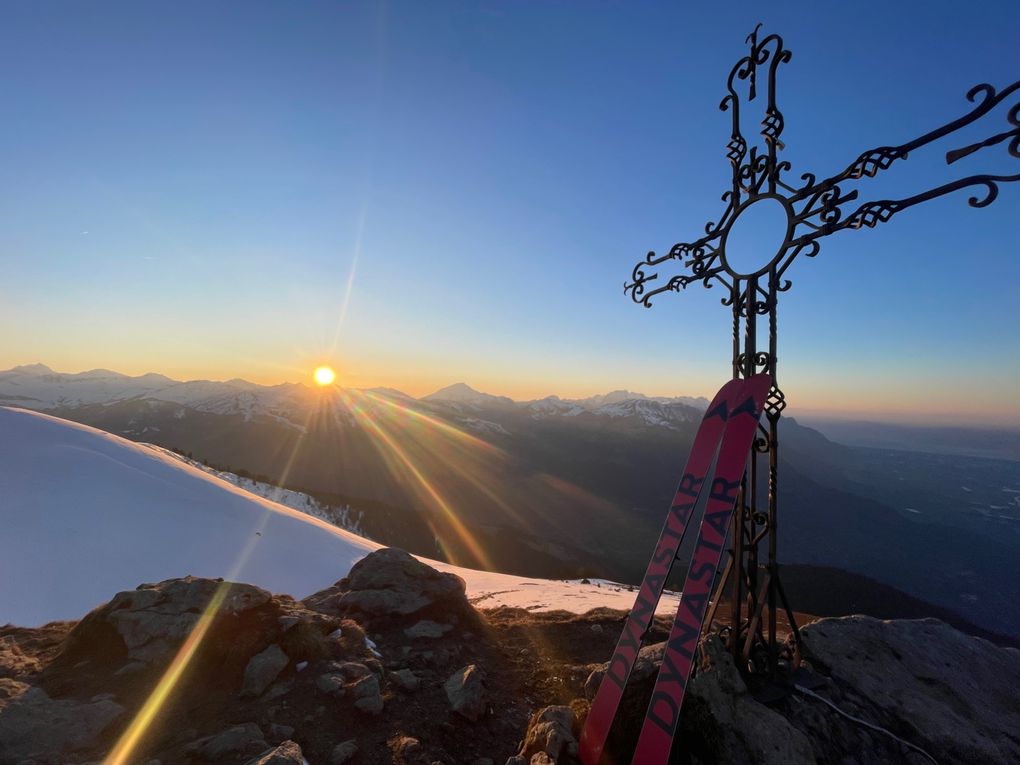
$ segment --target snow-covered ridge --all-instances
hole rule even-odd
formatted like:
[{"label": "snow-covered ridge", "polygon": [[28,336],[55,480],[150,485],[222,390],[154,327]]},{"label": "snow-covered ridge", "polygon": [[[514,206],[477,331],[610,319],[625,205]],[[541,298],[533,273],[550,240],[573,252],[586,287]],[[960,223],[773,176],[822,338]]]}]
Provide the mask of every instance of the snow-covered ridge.
[{"label": "snow-covered ridge", "polygon": [[362,537],[366,536],[361,526],[364,514],[348,505],[334,506],[323,503],[305,493],[280,487],[273,484],[238,475],[228,471],[218,470],[174,451],[152,444],[141,444],[147,447],[158,451],[240,488],[258,497],[272,501],[324,521]]},{"label": "snow-covered ridge", "polygon": [[[259,496],[161,450],[38,412],[0,406],[0,582],[5,583],[0,605],[0,622],[33,625],[56,619],[74,619],[122,589],[188,574],[249,582],[275,592],[303,597],[334,583],[378,544],[305,513]],[[625,610],[633,606],[633,591],[622,585],[542,580],[473,570],[430,561],[432,565],[465,578],[469,598],[485,607],[505,605],[540,610],[562,609],[579,613],[600,606]],[[664,614],[676,609],[676,597],[666,596],[659,605]]]}]

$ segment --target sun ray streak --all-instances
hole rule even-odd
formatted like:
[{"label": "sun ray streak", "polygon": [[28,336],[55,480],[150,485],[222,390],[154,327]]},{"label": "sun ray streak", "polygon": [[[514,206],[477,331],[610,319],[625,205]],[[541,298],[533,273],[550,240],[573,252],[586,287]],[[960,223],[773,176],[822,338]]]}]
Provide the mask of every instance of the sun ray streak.
[{"label": "sun ray streak", "polygon": [[346,282],[345,289],[331,347],[331,356],[335,353],[340,338],[352,295],[355,278],[362,251],[362,246],[367,215],[367,209],[363,208],[359,216],[353,257]]},{"label": "sun ray streak", "polygon": [[350,409],[353,413],[403,466],[439,510],[443,518],[450,526],[460,541],[474,559],[474,563],[488,570],[492,570],[492,562],[469,530],[460,519],[454,509],[417,465],[408,453],[384,427],[370,411],[345,394]]},{"label": "sun ray streak", "polygon": [[470,434],[448,423],[374,393],[366,391],[356,391],[356,395],[368,397],[375,403],[381,404],[391,409],[396,410],[414,419],[427,424],[457,438],[468,442],[487,451],[505,454],[502,450],[486,441]]},{"label": "sun ray streak", "polygon": [[193,628],[144,704],[104,761],[104,765],[126,765],[137,761],[133,756],[137,747],[167,702],[201,644],[213,622],[232,585],[230,581],[223,581],[218,586],[208,604]]}]

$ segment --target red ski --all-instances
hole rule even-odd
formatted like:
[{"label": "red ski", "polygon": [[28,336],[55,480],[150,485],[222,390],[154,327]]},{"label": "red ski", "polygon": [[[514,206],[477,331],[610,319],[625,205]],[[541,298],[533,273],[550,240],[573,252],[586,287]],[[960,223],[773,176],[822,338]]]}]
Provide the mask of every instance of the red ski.
[{"label": "red ski", "polygon": [[641,765],[659,765],[667,762],[708,603],[715,574],[721,560],[730,520],[734,511],[740,486],[766,397],[771,386],[770,376],[762,374],[746,379],[739,405],[731,410],[721,445],[707,505],[692,559],[682,591],[680,603],[632,761]]},{"label": "red ski", "polygon": [[732,410],[743,398],[742,394],[747,381],[738,379],[727,382],[716,395],[705,414],[697,432],[689,457],[664,526],[635,601],[605,675],[591,706],[580,741],[579,756],[584,765],[596,765],[599,761],[611,726],[646,632],[652,620],[666,581],[717,451]]}]

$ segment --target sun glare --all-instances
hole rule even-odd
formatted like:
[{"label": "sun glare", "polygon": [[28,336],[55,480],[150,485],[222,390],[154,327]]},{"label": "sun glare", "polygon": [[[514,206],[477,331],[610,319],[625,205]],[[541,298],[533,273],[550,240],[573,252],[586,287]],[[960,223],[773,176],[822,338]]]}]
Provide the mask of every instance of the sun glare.
[{"label": "sun glare", "polygon": [[316,384],[320,386],[325,386],[333,384],[336,378],[335,370],[327,366],[321,366],[314,369],[313,378]]}]

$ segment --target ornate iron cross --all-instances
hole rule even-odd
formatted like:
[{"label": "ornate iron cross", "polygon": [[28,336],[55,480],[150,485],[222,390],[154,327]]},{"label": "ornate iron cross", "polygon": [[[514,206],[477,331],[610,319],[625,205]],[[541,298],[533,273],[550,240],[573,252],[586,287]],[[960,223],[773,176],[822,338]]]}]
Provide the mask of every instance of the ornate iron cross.
[{"label": "ornate iron cross", "polygon": [[[726,206],[718,222],[708,221],[704,235],[692,242],[677,243],[662,257],[650,252],[634,269],[624,291],[636,302],[650,308],[652,297],[699,282],[706,288],[720,283],[726,291],[722,303],[733,310],[733,377],[770,373],[773,382],[766,408],[767,428],[762,427],[752,455],[731,537],[730,559],[720,578],[709,623],[730,581],[730,625],[723,629],[739,665],[775,672],[779,658],[776,635],[777,597],[782,600],[797,643],[800,636],[780,582],[776,553],[777,507],[778,421],[787,401],[777,382],[776,315],[778,296],[792,287],[785,273],[798,256],[814,257],[819,253],[822,239],[840,230],[878,226],[906,208],[971,186],[978,191],[968,199],[970,206],[982,209],[997,199],[1000,183],[1020,181],[1020,175],[969,175],[903,199],[884,199],[857,203],[859,193],[853,183],[874,176],[918,150],[975,122],[1020,90],[1020,80],[999,91],[987,83],[974,86],[965,97],[976,106],[967,114],[918,138],[896,146],[881,146],[864,152],[839,173],[819,180],[813,173],[803,173],[798,181],[790,181],[791,163],[779,159],[785,122],[777,103],[776,89],[778,68],[792,59],[780,36],[773,34],[758,40],[759,25],[746,40],[751,49],[731,70],[720,109],[732,115],[732,131],[725,151],[732,167],[731,187],[721,196]],[[727,242],[735,224],[750,208],[764,205],[783,210],[787,229],[781,242],[765,244],[772,257],[755,269],[744,269],[727,259]],[[981,141],[947,152],[946,161],[949,165],[978,151],[1005,143],[1010,156],[1020,159],[1020,100],[1006,112],[1007,129]],[[746,84],[748,103],[758,96],[759,77],[764,78],[767,103],[760,127],[761,146],[750,146],[741,131],[739,88]],[[678,260],[686,270],[653,290],[648,286],[659,277],[645,269]],[[758,503],[759,460],[767,457],[767,507],[763,510]],[[760,346],[757,331],[758,317],[768,317],[768,344]],[[767,564],[759,566],[759,546],[767,541]],[[767,605],[767,636],[762,622]]]}]

